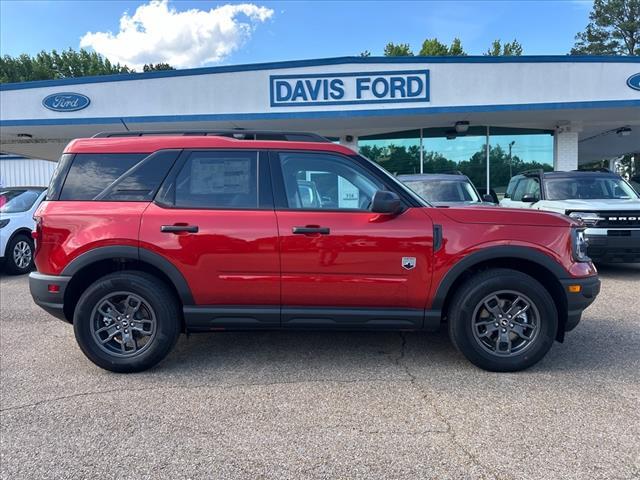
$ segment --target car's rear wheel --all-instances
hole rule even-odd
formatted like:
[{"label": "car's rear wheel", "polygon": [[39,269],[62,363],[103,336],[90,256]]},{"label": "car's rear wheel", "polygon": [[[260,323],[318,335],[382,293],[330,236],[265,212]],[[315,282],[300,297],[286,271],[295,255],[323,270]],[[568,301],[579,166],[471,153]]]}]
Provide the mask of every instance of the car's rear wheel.
[{"label": "car's rear wheel", "polygon": [[450,304],[449,315],[449,331],[452,342],[475,366],[491,371],[516,371],[525,369],[540,361],[552,346],[558,326],[558,314],[553,300],[548,291],[535,279],[521,272],[508,269],[491,269],[475,275],[469,279],[459,288]]},{"label": "car's rear wheel", "polygon": [[145,370],[155,365],[167,356],[175,344],[180,332],[180,316],[177,299],[163,282],[143,272],[125,271],[107,275],[94,283],[81,295],[74,314],[74,329],[76,338],[83,353],[94,363],[102,368],[117,372],[136,372]]},{"label": "car's rear wheel", "polygon": [[34,244],[32,239],[27,236],[22,234],[19,234],[12,238],[7,245],[5,255],[5,270],[8,274],[17,275],[28,273],[33,269],[34,261]]}]

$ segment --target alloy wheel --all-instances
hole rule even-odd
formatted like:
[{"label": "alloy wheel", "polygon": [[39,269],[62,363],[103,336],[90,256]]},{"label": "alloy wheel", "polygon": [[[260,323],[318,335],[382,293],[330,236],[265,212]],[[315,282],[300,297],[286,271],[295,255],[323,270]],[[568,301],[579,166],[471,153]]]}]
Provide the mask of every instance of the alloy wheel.
[{"label": "alloy wheel", "polygon": [[519,354],[530,346],[538,336],[540,329],[540,315],[536,306],[525,294],[512,290],[503,290],[492,293],[481,300],[477,305],[473,314],[473,323],[472,327],[474,339],[485,351],[497,356],[508,357]]},{"label": "alloy wheel", "polygon": [[139,354],[148,348],[152,343],[157,331],[157,321],[155,313],[149,302],[139,295],[132,292],[121,291],[109,294],[96,303],[91,315],[91,330],[93,338],[99,348],[114,356],[121,357],[131,357]]},{"label": "alloy wheel", "polygon": [[24,240],[19,240],[15,245],[13,251],[13,259],[16,266],[21,270],[28,268],[32,260],[32,250],[30,244]]}]

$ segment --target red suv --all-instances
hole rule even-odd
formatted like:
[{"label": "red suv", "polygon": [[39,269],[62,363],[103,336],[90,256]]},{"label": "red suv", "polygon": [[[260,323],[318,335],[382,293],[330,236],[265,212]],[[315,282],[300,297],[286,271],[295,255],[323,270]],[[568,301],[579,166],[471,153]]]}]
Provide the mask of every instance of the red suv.
[{"label": "red suv", "polygon": [[475,365],[494,372],[525,369],[540,360],[553,344],[578,324],[583,310],[592,303],[601,288],[595,268],[586,255],[581,223],[557,214],[487,207],[434,208],[377,165],[349,149],[312,134],[235,131],[206,132],[101,134],[93,138],[73,140],[64,151],[45,200],[36,213],[36,271],[30,275],[30,289],[35,302],[50,313],[72,323],[81,350],[99,367],[120,372],[142,371],[161,361],[171,350],[181,332],[263,329],[436,330],[446,322],[453,344]]}]

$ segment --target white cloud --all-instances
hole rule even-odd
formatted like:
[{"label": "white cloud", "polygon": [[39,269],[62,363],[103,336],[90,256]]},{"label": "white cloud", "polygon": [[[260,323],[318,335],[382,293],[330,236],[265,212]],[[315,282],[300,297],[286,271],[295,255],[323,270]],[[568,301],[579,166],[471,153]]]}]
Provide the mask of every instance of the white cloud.
[{"label": "white cloud", "polygon": [[140,70],[145,63],[156,63],[165,62],[177,68],[194,67],[221,61],[244,44],[251,36],[257,24],[262,23],[271,18],[274,13],[272,9],[248,3],[242,4],[229,4],[206,10],[192,9],[178,12],[175,8],[170,8],[167,0],[151,0],[148,4],[140,5],[132,16],[125,12],[120,19],[120,31],[115,34],[111,32],[88,32],[81,38],[80,47],[89,47],[115,63],[121,63]]}]

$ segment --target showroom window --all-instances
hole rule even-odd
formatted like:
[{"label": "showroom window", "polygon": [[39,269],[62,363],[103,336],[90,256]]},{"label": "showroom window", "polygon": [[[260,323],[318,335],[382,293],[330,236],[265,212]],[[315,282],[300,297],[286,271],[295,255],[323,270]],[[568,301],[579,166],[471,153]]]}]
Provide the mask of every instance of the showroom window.
[{"label": "showroom window", "polygon": [[[459,132],[453,127],[429,128],[360,137],[358,143],[361,154],[375,161],[394,174],[441,173],[458,171],[468,176],[483,195],[487,190],[487,184],[498,199],[502,198],[511,176],[523,171],[533,169],[553,170],[553,132],[542,130],[478,126],[466,126],[465,131]],[[490,160],[487,169],[487,155]]]}]

